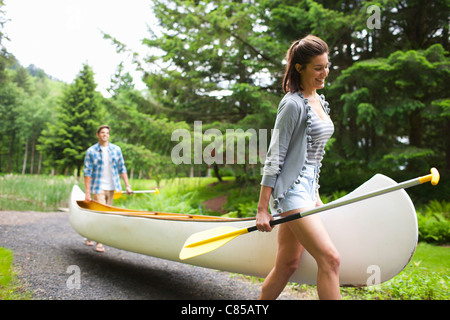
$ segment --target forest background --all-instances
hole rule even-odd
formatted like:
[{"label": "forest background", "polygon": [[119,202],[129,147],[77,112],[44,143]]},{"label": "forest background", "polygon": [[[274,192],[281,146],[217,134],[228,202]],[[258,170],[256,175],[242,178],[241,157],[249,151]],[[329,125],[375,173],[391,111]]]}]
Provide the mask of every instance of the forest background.
[{"label": "forest background", "polygon": [[[378,172],[400,181],[428,173],[430,167],[438,167],[442,177],[438,189],[426,186],[409,190],[415,202],[425,203],[433,199],[448,200],[450,165],[450,119],[449,2],[444,0],[324,1],[291,1],[285,0],[239,1],[212,1],[150,1],[159,26],[157,30],[149,30],[148,36],[143,42],[149,49],[146,57],[133,52],[111,34],[104,35],[124,58],[133,62],[148,87],[143,91],[135,90],[131,75],[120,64],[112,77],[108,98],[98,92],[93,77],[95,70],[87,64],[81,65],[79,74],[70,85],[57,80],[35,66],[22,66],[3,45],[7,38],[1,31],[7,20],[4,2],[0,4],[0,173],[81,175],[86,148],[96,142],[95,132],[98,125],[106,123],[112,126],[111,141],[122,148],[129,174],[136,178],[164,179],[179,176],[234,176],[237,185],[259,185],[263,155],[259,157],[257,163],[251,163],[248,151],[245,163],[221,164],[194,164],[194,149],[190,157],[192,163],[175,165],[171,153],[179,142],[171,136],[178,129],[190,131],[193,145],[195,137],[194,122],[201,121],[203,133],[210,129],[219,130],[226,140],[228,129],[234,131],[233,141],[241,138],[251,140],[251,129],[270,131],[273,127],[278,104],[283,95],[281,84],[285,66],[284,55],[292,42],[308,34],[318,35],[328,43],[330,50],[330,73],[323,93],[330,105],[335,132],[328,145],[321,173],[321,193],[327,194],[340,190],[350,191]],[[202,150],[208,150],[210,155],[226,157],[226,150],[221,150],[212,136],[204,135]]]}]

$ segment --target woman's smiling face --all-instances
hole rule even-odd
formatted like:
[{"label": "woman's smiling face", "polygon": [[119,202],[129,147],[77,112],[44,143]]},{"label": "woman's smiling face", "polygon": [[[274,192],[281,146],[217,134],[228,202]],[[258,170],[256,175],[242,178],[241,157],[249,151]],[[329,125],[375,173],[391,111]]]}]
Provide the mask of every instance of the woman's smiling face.
[{"label": "woman's smiling face", "polygon": [[301,73],[301,83],[303,90],[307,90],[305,91],[320,89],[324,88],[325,80],[329,73],[329,68],[328,53],[323,54],[312,58],[310,63],[304,66],[296,65],[297,70]]}]

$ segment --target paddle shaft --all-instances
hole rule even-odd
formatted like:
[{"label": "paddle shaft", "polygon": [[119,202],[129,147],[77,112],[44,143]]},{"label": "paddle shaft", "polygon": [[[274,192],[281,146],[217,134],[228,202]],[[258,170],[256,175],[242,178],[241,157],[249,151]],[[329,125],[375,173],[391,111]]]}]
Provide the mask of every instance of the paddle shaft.
[{"label": "paddle shaft", "polygon": [[[159,191],[156,189],[154,190],[147,190],[135,191],[131,191],[130,194],[134,194],[147,193],[157,193],[158,195]],[[127,194],[127,192],[117,191],[119,192],[116,192],[114,193],[118,195]]]},{"label": "paddle shaft", "polygon": [[[182,260],[194,257],[217,249],[238,236],[257,230],[256,226],[232,230],[220,228],[212,229],[205,234],[205,231],[193,235],[187,239],[180,253],[180,259]],[[433,167],[430,175],[424,176],[403,182],[398,184],[365,194],[353,197],[345,200],[341,199],[325,205],[303,212],[294,214],[274,220],[270,222],[272,226],[297,219],[327,210],[339,207],[367,199],[398,190],[407,188],[431,181],[431,185],[437,185],[439,181],[439,172]]]},{"label": "paddle shaft", "polygon": [[158,191],[154,190],[144,190],[142,191],[132,191],[131,194],[146,193],[155,193]]},{"label": "paddle shaft", "polygon": [[[328,210],[346,205],[360,201],[374,197],[388,193],[402,189],[404,189],[418,185],[422,183],[430,181],[435,185],[439,179],[435,176],[438,175],[437,170],[433,168],[430,175],[412,179],[398,184],[390,187],[384,188],[365,194],[352,198],[345,200],[336,201],[313,209],[302,212],[297,213],[284,217],[270,221],[270,225],[273,226],[283,223],[295,220],[307,216]],[[257,231],[256,225],[251,227],[247,228],[247,232]]]}]

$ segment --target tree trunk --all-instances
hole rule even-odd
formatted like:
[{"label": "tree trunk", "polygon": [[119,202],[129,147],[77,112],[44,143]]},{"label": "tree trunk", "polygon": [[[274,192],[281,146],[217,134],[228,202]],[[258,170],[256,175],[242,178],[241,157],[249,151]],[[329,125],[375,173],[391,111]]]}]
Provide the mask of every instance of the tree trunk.
[{"label": "tree trunk", "polygon": [[36,146],[36,140],[34,137],[32,140],[31,155],[30,172],[30,174],[33,174],[34,168],[34,158]]},{"label": "tree trunk", "polygon": [[221,182],[223,181],[222,177],[220,176],[219,167],[216,162],[215,164],[214,162],[213,167],[215,174],[216,178]]},{"label": "tree trunk", "polygon": [[410,131],[409,135],[410,141],[410,145],[421,148],[423,144],[423,124],[422,117],[420,114],[421,110],[416,110],[411,113],[410,118]]},{"label": "tree trunk", "polygon": [[22,170],[22,175],[24,175],[26,171],[27,158],[28,150],[28,140],[29,140],[27,137],[25,147],[24,158]]},{"label": "tree trunk", "polygon": [[[446,141],[445,151],[446,159],[446,168],[445,168],[447,173],[450,173],[450,140],[447,136]],[[447,133],[450,132],[450,120],[447,120],[446,123],[446,131]]]},{"label": "tree trunk", "polygon": [[11,138],[11,140],[9,148],[7,165],[6,172],[9,173],[12,171],[12,161],[14,153],[15,139],[15,132],[13,132]]},{"label": "tree trunk", "polygon": [[38,168],[37,174],[39,175],[41,171],[42,157],[42,153],[39,153],[39,157]]}]

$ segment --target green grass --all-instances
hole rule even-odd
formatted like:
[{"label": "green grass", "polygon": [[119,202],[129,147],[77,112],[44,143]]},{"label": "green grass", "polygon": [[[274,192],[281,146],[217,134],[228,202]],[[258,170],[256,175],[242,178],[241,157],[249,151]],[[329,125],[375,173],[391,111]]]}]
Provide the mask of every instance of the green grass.
[{"label": "green grass", "polygon": [[29,210],[38,211],[52,211],[56,210],[60,207],[67,207],[71,189],[73,185],[77,183],[77,179],[74,177],[34,175],[5,174],[7,175],[0,175],[0,210],[25,211]]},{"label": "green grass", "polygon": [[450,299],[450,247],[437,246],[421,242],[418,246],[412,260],[401,273],[392,279],[384,283],[378,285],[365,288],[342,288],[343,299],[386,300],[446,300]]},{"label": "green grass", "polygon": [[13,261],[13,253],[11,250],[0,247],[0,300],[25,300],[31,298],[31,294],[23,290],[18,281],[12,265]]},{"label": "green grass", "polygon": [[[134,194],[129,196],[125,195],[115,201],[113,205],[117,206],[141,210],[167,212],[175,213],[215,215],[220,213],[208,211],[202,204],[204,201],[227,193],[229,189],[234,187],[230,180],[232,178],[224,179],[225,183],[217,184],[217,178],[178,178],[169,180],[163,180],[159,188],[159,196],[153,193],[145,194]],[[156,188],[156,183],[150,179],[146,181],[134,181],[132,184],[133,190],[146,190]]]},{"label": "green grass", "polygon": [[349,299],[379,299],[408,300],[446,300],[450,299],[450,278],[449,274],[450,268],[450,247],[438,246],[425,243],[420,243],[417,248],[412,260],[404,270],[397,276],[383,284],[363,289],[343,289]]},{"label": "green grass", "polygon": [[[63,207],[67,208],[71,190],[74,184],[78,184],[84,191],[84,183],[74,177],[37,175],[6,174],[8,175],[0,175],[0,210],[33,211],[53,211]],[[212,178],[178,178],[160,181],[160,195],[151,194],[137,194],[124,197],[113,202],[115,206],[144,210],[191,214],[218,214],[213,212],[209,212],[200,204],[204,201],[226,193],[233,184],[217,184],[213,189],[209,185],[214,184],[219,180]],[[147,190],[156,188],[156,180],[141,180],[135,179],[131,181],[133,190]],[[233,179],[225,178],[225,182]]]}]

